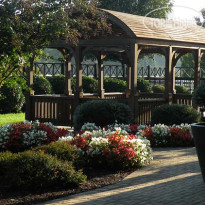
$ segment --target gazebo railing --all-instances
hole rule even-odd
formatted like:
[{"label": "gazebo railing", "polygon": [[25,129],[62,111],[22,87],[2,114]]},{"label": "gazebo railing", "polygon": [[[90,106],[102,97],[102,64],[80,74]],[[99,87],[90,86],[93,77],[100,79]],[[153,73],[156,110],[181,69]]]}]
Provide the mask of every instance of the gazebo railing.
[{"label": "gazebo railing", "polygon": [[35,96],[31,96],[31,103],[32,107],[31,114],[31,119],[34,120],[39,120],[43,122],[52,122],[53,124],[60,125],[67,125],[71,126],[72,124],[72,117],[74,109],[73,108],[74,102],[74,98],[70,98],[65,96],[55,95],[49,95],[43,96],[37,95]]},{"label": "gazebo railing", "polygon": [[173,97],[173,103],[175,104],[186,105],[193,106],[192,95],[190,94],[174,94]]},{"label": "gazebo railing", "polygon": [[137,102],[135,110],[137,118],[137,120],[136,118],[138,124],[150,124],[151,122],[152,111],[156,108],[164,104],[166,104],[166,99],[164,98],[152,98],[148,99],[142,98],[141,99],[139,98]]}]

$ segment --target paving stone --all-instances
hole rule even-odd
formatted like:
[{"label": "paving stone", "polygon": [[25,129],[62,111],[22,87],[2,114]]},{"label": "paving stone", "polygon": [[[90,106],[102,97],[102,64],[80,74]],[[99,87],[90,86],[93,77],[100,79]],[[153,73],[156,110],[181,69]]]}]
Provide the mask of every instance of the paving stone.
[{"label": "paving stone", "polygon": [[78,194],[51,201],[41,204],[42,205],[108,205],[160,205],[205,205],[205,185],[203,182],[196,154],[195,148],[181,148],[173,149],[167,148],[169,149],[154,149],[153,156],[154,156],[154,160],[151,165],[145,167],[133,173],[117,184]]}]

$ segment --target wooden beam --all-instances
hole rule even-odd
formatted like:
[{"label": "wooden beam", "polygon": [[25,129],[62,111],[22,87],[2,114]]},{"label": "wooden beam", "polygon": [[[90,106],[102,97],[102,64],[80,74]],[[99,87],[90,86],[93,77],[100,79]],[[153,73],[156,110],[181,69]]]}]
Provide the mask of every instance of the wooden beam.
[{"label": "wooden beam", "polygon": [[68,55],[65,60],[65,80],[66,78],[65,85],[65,94],[68,96],[72,95],[71,80],[71,55],[68,54]]},{"label": "wooden beam", "polygon": [[196,51],[195,50],[194,57],[195,61],[195,65],[194,72],[195,70],[194,75],[194,89],[195,89],[199,86],[200,82],[200,78],[201,66],[201,61],[203,53],[202,52],[200,48]]},{"label": "wooden beam", "polygon": [[76,89],[75,96],[76,98],[80,98],[83,97],[83,93],[82,80],[82,70],[83,72],[82,63],[83,58],[82,53],[82,48],[79,46],[77,46],[75,50],[75,54],[76,68]]},{"label": "wooden beam", "polygon": [[166,59],[165,77],[165,94],[167,95],[167,99],[169,103],[172,103],[172,97],[175,92],[175,70],[173,64],[173,60],[175,56],[175,52],[174,52],[172,47],[171,46],[167,48]]},{"label": "wooden beam", "polygon": [[98,92],[101,99],[104,99],[105,96],[104,95],[105,92],[104,87],[104,73],[103,60],[105,57],[106,56],[101,53],[103,52],[99,52],[97,56],[98,66]]}]

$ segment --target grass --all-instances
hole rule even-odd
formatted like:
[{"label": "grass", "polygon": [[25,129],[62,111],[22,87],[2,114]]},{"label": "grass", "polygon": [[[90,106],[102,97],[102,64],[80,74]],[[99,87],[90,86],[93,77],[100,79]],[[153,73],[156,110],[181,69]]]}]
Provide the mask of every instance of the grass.
[{"label": "grass", "polygon": [[10,113],[12,114],[0,114],[0,126],[2,126],[2,125],[10,123],[21,122],[25,120],[25,113],[20,113],[14,114]]}]

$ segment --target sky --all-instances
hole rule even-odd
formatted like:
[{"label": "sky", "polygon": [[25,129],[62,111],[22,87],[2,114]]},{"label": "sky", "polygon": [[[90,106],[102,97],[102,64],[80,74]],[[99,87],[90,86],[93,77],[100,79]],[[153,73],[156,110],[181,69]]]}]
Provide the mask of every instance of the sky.
[{"label": "sky", "polygon": [[170,20],[171,19],[178,20],[185,20],[194,22],[194,17],[200,17],[202,18],[200,11],[204,8],[205,8],[205,0],[173,0],[174,2],[173,12],[169,15]]}]

